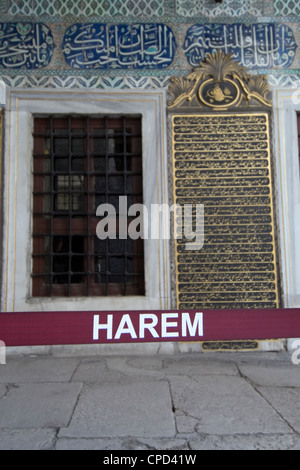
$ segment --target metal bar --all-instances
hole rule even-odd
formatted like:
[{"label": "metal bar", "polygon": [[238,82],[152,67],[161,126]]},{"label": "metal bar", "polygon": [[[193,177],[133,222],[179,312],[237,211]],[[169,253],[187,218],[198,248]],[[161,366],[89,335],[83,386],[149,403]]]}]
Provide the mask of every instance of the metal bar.
[{"label": "metal bar", "polygon": [[[43,279],[42,296],[62,295],[64,288],[68,296],[76,295],[73,284],[79,283],[87,296],[97,295],[97,284],[101,295],[110,295],[120,288],[123,295],[131,293],[137,277],[142,278],[145,274],[136,260],[144,258],[141,250],[135,252],[130,239],[124,240],[123,246],[116,244],[107,238],[97,253],[95,242],[91,240],[93,226],[97,222],[94,204],[96,197],[104,197],[105,203],[111,203],[120,196],[127,195],[137,201],[142,195],[142,191],[137,189],[138,178],[142,176],[140,153],[132,142],[132,138],[140,138],[140,132],[132,132],[133,124],[126,116],[120,116],[112,120],[109,116],[100,117],[101,125],[91,116],[73,117],[83,121],[76,121],[70,116],[49,116],[49,132],[34,132],[33,137],[50,139],[50,148],[49,153],[41,146],[37,146],[33,156],[39,162],[32,174],[42,181],[34,188],[33,197],[41,197],[45,202],[38,202],[32,217],[42,217],[39,232],[36,219],[35,230],[32,238],[43,237],[44,243],[49,236],[49,248],[44,245],[37,245],[36,252],[31,253],[33,259],[45,259],[44,264],[37,268],[45,272],[35,271],[31,277]],[[93,164],[98,155],[105,159],[105,168],[100,171]],[[104,149],[93,147],[91,138],[104,138]],[[47,158],[50,164],[50,169],[42,166],[43,158]],[[100,187],[95,183],[100,176],[104,180]],[[99,273],[96,264],[96,258],[102,261]],[[73,164],[73,158],[83,159],[83,167],[81,162]],[[49,272],[47,272],[46,258],[49,258]],[[45,186],[45,180],[49,179],[50,188]],[[47,206],[45,200],[49,196],[50,202]],[[67,142],[58,142],[63,137]],[[76,149],[72,137],[76,138]],[[133,167],[130,158],[135,159]],[[79,141],[86,138],[86,143]],[[82,242],[75,237],[82,237]],[[62,245],[56,248],[59,241]]]}]

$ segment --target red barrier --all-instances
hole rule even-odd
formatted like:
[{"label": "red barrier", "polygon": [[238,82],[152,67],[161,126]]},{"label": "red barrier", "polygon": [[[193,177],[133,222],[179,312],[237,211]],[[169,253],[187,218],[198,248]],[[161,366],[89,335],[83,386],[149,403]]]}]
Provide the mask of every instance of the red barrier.
[{"label": "red barrier", "polygon": [[281,309],[226,310],[181,311],[80,311],[26,312],[0,313],[0,340],[4,341],[7,346],[84,344],[109,343],[132,343],[174,341],[187,342],[194,341],[257,340],[300,337],[300,309]]}]

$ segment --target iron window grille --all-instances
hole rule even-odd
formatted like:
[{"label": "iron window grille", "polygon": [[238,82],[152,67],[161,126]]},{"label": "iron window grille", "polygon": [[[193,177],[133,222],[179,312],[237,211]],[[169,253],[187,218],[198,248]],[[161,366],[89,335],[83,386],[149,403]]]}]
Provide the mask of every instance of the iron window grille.
[{"label": "iron window grille", "polygon": [[[127,196],[128,208],[132,203],[143,203],[141,136],[141,118],[137,116],[34,116],[33,185],[33,239],[32,262],[32,296],[65,296],[144,295],[144,257],[143,240],[121,239],[117,235],[116,239],[100,240],[96,234],[96,226],[100,219],[96,215],[97,206],[104,203],[112,204],[115,208],[118,217],[119,196]],[[128,225],[131,219],[128,215]]]}]

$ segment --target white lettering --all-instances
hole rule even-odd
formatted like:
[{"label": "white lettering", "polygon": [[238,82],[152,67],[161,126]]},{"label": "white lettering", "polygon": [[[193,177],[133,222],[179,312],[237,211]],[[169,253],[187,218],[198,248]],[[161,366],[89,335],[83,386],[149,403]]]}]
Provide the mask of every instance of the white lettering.
[{"label": "white lettering", "polygon": [[6,364],[6,346],[4,341],[0,340],[0,364]]},{"label": "white lettering", "polygon": [[98,223],[96,227],[96,234],[99,239],[104,240],[107,238],[116,239],[116,211],[113,205],[109,204],[102,204],[97,207],[96,215],[103,217],[106,213],[106,216],[100,221]]},{"label": "white lettering", "polygon": [[128,236],[127,227],[128,229],[127,214],[127,196],[119,196],[119,239],[124,239],[126,240]]},{"label": "white lettering", "polygon": [[300,340],[298,339],[292,342],[292,348],[297,348],[292,354],[292,363],[296,365],[298,365],[300,364],[300,360],[298,356],[299,356],[300,350],[298,346],[300,346]]},{"label": "white lettering", "polygon": [[192,324],[189,313],[184,312],[183,314],[182,312],[182,336],[185,337],[187,336],[187,330],[189,331],[189,335],[192,336],[196,336],[197,325],[198,327],[198,336],[203,336],[203,313],[201,312],[196,312],[193,324]]},{"label": "white lettering", "polygon": [[129,314],[124,314],[126,315],[123,315],[121,320],[117,331],[115,337],[115,339],[120,339],[120,336],[123,334],[130,334],[132,338],[136,339],[137,337],[136,333],[135,331],[131,320]]},{"label": "white lettering", "polygon": [[104,465],[126,465],[131,467],[132,468],[136,465],[137,459],[139,457],[122,457],[124,456],[119,457],[115,456],[112,454],[110,454],[110,457],[104,457],[103,462]]},{"label": "white lettering", "polygon": [[168,332],[167,330],[168,328],[177,327],[177,321],[175,322],[168,322],[168,319],[177,318],[178,318],[178,313],[164,313],[160,316],[162,317],[161,330],[161,335],[163,338],[166,337],[178,337],[180,333],[176,332]]},{"label": "white lettering", "polygon": [[[172,211],[175,219],[176,216],[176,221],[177,231],[174,223],[174,238],[182,238],[182,210],[180,205],[174,204],[170,207],[169,205],[164,203],[165,204],[151,204],[151,239],[170,239],[170,221],[171,213]],[[160,226],[164,231],[162,236],[160,230]]]},{"label": "white lettering", "polygon": [[[101,315],[95,314],[93,320],[93,340],[99,340],[100,330],[106,330],[106,340],[120,340],[121,336],[129,334],[132,339],[144,339],[147,330],[153,338],[176,338],[180,336],[184,338],[195,337],[199,337],[203,336],[203,312],[196,312],[192,318],[190,312],[183,312],[181,315],[181,327],[180,329],[179,313],[175,312],[169,312],[159,313],[159,314],[151,313],[136,313],[138,321],[133,322],[131,318],[131,313],[127,313],[122,315],[107,314],[106,321],[101,321]],[[116,331],[115,336],[112,332]]]},{"label": "white lettering", "polygon": [[196,226],[194,232],[192,228],[193,214],[193,206],[187,203],[184,207],[184,234],[187,239],[191,240],[195,238],[194,242],[191,241],[186,243],[185,246],[186,250],[199,250],[203,247],[204,241],[204,204],[196,204]]},{"label": "white lettering", "polygon": [[131,239],[135,240],[139,238],[144,239],[148,239],[148,212],[146,207],[142,204],[133,204],[128,211],[128,216],[135,216],[139,211],[139,216],[135,219],[131,221],[128,227],[128,234]]},{"label": "white lettering", "polygon": [[[155,328],[158,322],[158,318],[157,315],[149,313],[150,314],[141,314],[140,316],[139,331],[139,337],[144,339],[145,335],[145,329],[149,330],[152,335],[154,338],[158,338],[159,336]],[[153,321],[147,323],[144,321],[148,319]]]},{"label": "white lettering", "polygon": [[107,339],[112,339],[112,335],[113,315],[111,314],[107,316],[107,323],[105,324],[101,324],[99,323],[100,319],[100,315],[94,315],[93,330],[93,340],[98,340],[99,338],[99,330],[106,329],[107,331]]}]

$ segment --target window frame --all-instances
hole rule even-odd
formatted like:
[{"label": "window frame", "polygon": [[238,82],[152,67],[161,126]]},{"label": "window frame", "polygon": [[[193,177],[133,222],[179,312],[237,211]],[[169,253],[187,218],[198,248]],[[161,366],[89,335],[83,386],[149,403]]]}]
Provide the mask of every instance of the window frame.
[{"label": "window frame", "polygon": [[2,268],[3,277],[2,286],[2,311],[82,310],[104,310],[169,309],[171,304],[169,254],[169,243],[163,236],[169,223],[161,212],[157,221],[149,221],[149,233],[151,233],[151,223],[157,223],[159,235],[158,239],[144,239],[145,296],[56,297],[32,297],[31,292],[32,285],[31,280],[32,227],[33,149],[33,116],[39,114],[118,115],[141,115],[142,119],[143,191],[144,204],[151,214],[151,204],[168,204],[168,191],[166,137],[164,130],[166,129],[166,94],[164,90],[121,90],[47,89],[38,88],[32,89],[12,89],[7,89],[7,103],[5,124],[4,199],[4,250]]},{"label": "window frame", "polygon": [[300,178],[297,116],[300,112],[300,97],[299,88],[276,88],[273,90],[274,136],[276,193],[277,211],[277,239],[279,247],[280,266],[281,274],[282,302],[284,308],[300,308],[300,247],[299,243],[300,235]]}]

